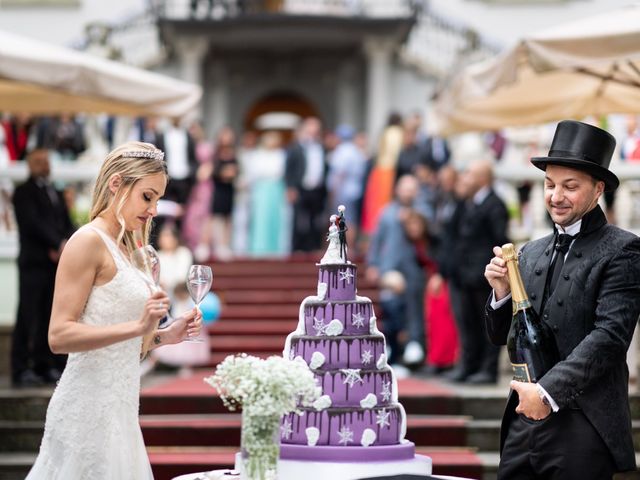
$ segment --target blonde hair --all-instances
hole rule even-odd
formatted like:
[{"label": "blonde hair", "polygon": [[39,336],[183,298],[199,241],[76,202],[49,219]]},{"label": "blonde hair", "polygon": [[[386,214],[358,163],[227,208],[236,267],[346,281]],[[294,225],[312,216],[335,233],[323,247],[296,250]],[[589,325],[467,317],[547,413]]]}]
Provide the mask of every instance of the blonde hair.
[{"label": "blonde hair", "polygon": [[[122,207],[126,202],[134,185],[142,178],[162,172],[167,177],[167,169],[163,153],[152,144],[134,141],[129,141],[117,147],[106,156],[94,185],[90,215],[90,222],[114,205],[111,204],[119,197],[114,213],[121,228],[117,238],[117,243],[124,241],[126,247],[131,252],[137,248],[133,232],[126,231],[124,219],[121,214]],[[150,217],[142,229],[142,240],[144,244],[148,244],[152,221]],[[114,175],[119,175],[122,180],[114,195],[109,188],[109,182]]]}]

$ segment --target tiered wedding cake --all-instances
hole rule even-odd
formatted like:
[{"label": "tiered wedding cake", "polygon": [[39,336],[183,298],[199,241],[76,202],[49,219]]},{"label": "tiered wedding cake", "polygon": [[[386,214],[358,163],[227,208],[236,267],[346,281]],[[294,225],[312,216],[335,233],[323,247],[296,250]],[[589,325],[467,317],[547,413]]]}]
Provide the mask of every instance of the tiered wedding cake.
[{"label": "tiered wedding cake", "polygon": [[314,372],[322,389],[322,395],[311,408],[304,408],[304,415],[291,414],[283,418],[281,426],[281,461],[279,465],[279,478],[288,480],[292,478],[345,480],[388,474],[431,474],[431,462],[429,458],[415,455],[415,445],[405,439],[406,419],[404,408],[398,403],[396,379],[386,361],[384,336],[377,328],[371,300],[356,295],[357,266],[347,260],[343,207],[339,216],[331,216],[329,232],[329,246],[319,265],[318,295],[308,297],[301,303],[298,328],[287,337],[284,354],[292,359],[301,357]]}]

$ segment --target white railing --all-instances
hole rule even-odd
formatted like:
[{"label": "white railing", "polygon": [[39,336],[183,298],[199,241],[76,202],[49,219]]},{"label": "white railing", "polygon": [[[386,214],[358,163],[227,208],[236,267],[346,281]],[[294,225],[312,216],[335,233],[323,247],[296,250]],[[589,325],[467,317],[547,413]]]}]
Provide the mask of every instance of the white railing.
[{"label": "white railing", "polygon": [[426,73],[441,79],[448,77],[466,64],[496,55],[500,51],[500,46],[492,44],[480,36],[478,32],[458,21],[443,17],[426,5],[417,9],[417,21],[401,53],[404,60],[418,67]]},{"label": "white railing", "polygon": [[126,64],[142,68],[152,68],[162,63],[166,57],[166,51],[160,39],[156,13],[152,8],[132,16],[109,23],[96,23],[89,26],[98,29],[103,29],[105,34],[103,39],[92,39],[91,34],[87,33],[71,45],[73,48],[120,61]]},{"label": "white railing", "polygon": [[[96,177],[100,168],[100,162],[53,161],[51,167],[51,179],[55,182],[60,182],[65,184],[72,183],[91,183]],[[0,170],[0,182],[5,179],[11,180],[14,183],[19,183],[27,179],[28,175],[28,168],[24,161]]]},{"label": "white railing", "polygon": [[198,19],[218,19],[243,15],[265,13],[272,14],[350,16],[385,17],[401,17],[412,16],[422,4],[422,0],[229,0],[217,2],[210,11],[208,0],[163,0],[155,2],[159,17],[170,20],[179,20],[191,18]]}]

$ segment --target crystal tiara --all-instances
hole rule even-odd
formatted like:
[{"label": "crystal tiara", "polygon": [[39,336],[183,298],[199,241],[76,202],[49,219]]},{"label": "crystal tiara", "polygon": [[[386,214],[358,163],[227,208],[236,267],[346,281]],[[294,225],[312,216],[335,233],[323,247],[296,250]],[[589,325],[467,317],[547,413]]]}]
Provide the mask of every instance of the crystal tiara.
[{"label": "crystal tiara", "polygon": [[157,150],[133,150],[131,151],[126,151],[122,153],[123,158],[124,157],[147,158],[159,160],[163,160],[165,155],[163,151]]}]

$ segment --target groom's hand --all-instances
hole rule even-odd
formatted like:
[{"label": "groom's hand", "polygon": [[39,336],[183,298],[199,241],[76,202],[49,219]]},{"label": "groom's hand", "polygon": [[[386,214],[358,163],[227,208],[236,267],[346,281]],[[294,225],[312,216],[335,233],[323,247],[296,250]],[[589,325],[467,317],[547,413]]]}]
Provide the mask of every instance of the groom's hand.
[{"label": "groom's hand", "polygon": [[511,388],[518,393],[519,403],[515,411],[533,420],[542,420],[552,413],[551,407],[543,403],[535,384],[516,381],[515,380],[510,383]]}]

